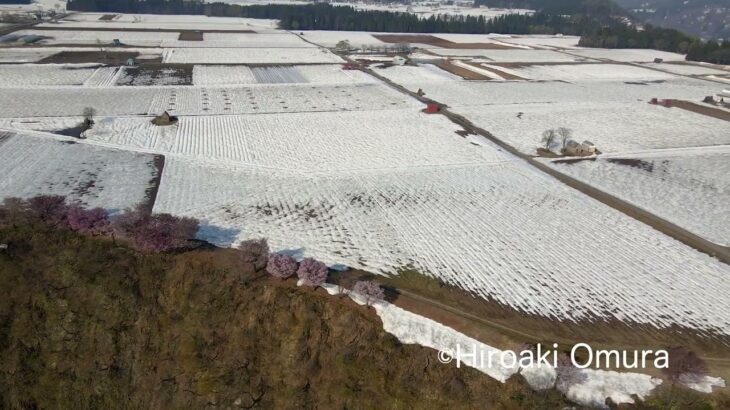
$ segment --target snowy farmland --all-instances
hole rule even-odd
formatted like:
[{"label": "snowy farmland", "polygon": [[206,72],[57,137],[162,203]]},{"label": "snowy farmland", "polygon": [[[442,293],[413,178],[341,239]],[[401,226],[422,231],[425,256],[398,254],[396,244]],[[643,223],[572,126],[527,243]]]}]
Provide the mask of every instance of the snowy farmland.
[{"label": "snowy farmland", "polygon": [[266,84],[260,84],[243,87],[179,87],[122,87],[34,88],[30,89],[6,88],[0,95],[0,118],[79,116],[87,106],[94,107],[100,115],[158,115],[166,110],[181,115],[250,114],[256,113],[320,111],[385,110],[409,107],[423,107],[420,103],[408,98],[383,84],[369,83],[348,85]]},{"label": "snowy farmland", "polygon": [[230,31],[253,30],[257,32],[277,32],[276,28],[277,20],[217,17],[211,17],[199,15],[155,15],[133,14],[116,14],[114,19],[109,21],[100,20],[106,13],[77,13],[56,22],[50,23],[46,22],[39,24],[40,28],[49,27],[53,28],[62,27],[71,30],[75,28],[88,29],[94,28],[111,29],[149,29],[172,30],[188,30],[192,28],[199,30],[211,30]]},{"label": "snowy farmland", "polygon": [[[0,195],[61,194],[89,205],[116,210],[154,199],[154,210],[199,218],[203,224],[198,237],[226,247],[248,238],[269,237],[271,248],[389,275],[407,266],[527,314],[563,321],[614,320],[730,336],[729,267],[563,184],[489,141],[466,123],[470,122],[532,156],[545,128],[570,127],[577,139],[594,141],[606,159],[550,166],[724,245],[730,228],[725,204],[728,200],[728,122],[683,110],[646,104],[652,97],[697,100],[717,92],[718,84],[682,75],[717,74],[716,69],[651,63],[654,57],[677,57],[647,50],[589,50],[578,48],[576,37],[434,34],[445,41],[413,54],[408,65],[344,71],[345,60],[329,48],[346,39],[354,46],[384,44],[369,33],[311,31],[298,34],[276,29],[274,21],[193,16],[108,16],[79,13],[33,31],[54,37],[38,47],[0,49],[0,62],[35,61],[59,52],[82,51],[93,61],[103,54],[95,44],[121,39],[124,51],[145,54],[134,67],[122,67],[128,56],[105,65],[0,64],[0,129],[19,133],[0,135]],[[430,63],[449,59],[455,67],[492,71],[493,81],[467,81]],[[426,104],[373,76],[372,72],[446,106],[439,115],[423,113]],[[80,116],[87,106],[96,109],[95,125],[78,139]],[[173,126],[155,126],[150,120],[164,111],[179,117]],[[499,49],[451,49],[449,42],[487,43]],[[165,156],[157,198],[148,198],[151,185]],[[464,116],[466,131],[449,117],[451,112]],[[392,61],[392,56],[362,53],[364,57]],[[187,33],[181,37],[178,31],[202,30],[202,38]],[[650,163],[652,171],[632,165]]]},{"label": "snowy farmland", "polygon": [[581,141],[590,139],[603,153],[628,152],[655,149],[721,145],[730,144],[730,124],[726,121],[700,115],[676,108],[667,108],[642,102],[617,103],[536,103],[524,105],[500,105],[456,107],[457,112],[468,117],[477,124],[526,154],[533,154],[541,144],[541,134],[547,129],[565,127],[572,129],[575,138]]},{"label": "snowy farmland", "polygon": [[379,169],[434,166],[504,161],[506,157],[498,151],[476,148],[466,139],[456,134],[460,128],[442,117],[423,114],[413,109],[398,110],[314,113],[301,113],[284,115],[228,116],[207,116],[181,117],[177,128],[154,127],[145,120],[109,118],[100,120],[98,125],[87,136],[91,140],[126,148],[147,150],[158,153],[180,155],[194,159],[224,161],[234,165],[295,172],[326,173],[365,169]]},{"label": "snowy farmland", "polygon": [[193,72],[193,84],[200,86],[225,85],[274,84],[294,84],[298,83],[323,84],[340,84],[373,83],[377,81],[373,78],[357,70],[342,71],[342,65],[325,65],[269,66],[263,67],[229,66],[195,65]]},{"label": "snowy farmland", "polygon": [[[274,249],[295,249],[330,263],[340,263],[386,273],[409,265],[474,293],[530,313],[560,319],[614,318],[628,322],[649,323],[662,327],[678,324],[700,330],[714,330],[730,335],[730,321],[726,315],[729,267],[693,250],[616,211],[586,197],[518,161],[458,166],[377,170],[347,175],[334,174],[314,177],[203,165],[198,162],[174,158],[166,167],[155,210],[203,218],[206,225],[200,236],[225,245],[245,238],[268,237]],[[684,283],[683,292],[676,292],[674,283]],[[574,257],[576,252],[590,257]],[[484,146],[473,149],[495,149]]]},{"label": "snowy farmland", "polygon": [[318,48],[288,48],[284,49],[264,48],[249,48],[237,50],[233,53],[227,48],[175,48],[166,50],[164,62],[171,63],[214,64],[285,64],[308,63],[342,63],[342,59],[326,49]]},{"label": "snowy farmland", "polygon": [[24,64],[20,65],[0,65],[0,88],[47,86],[79,86],[84,85],[87,80],[94,76],[99,68],[95,65],[63,65],[37,64]]},{"label": "snowy farmland", "polygon": [[109,149],[53,139],[48,136],[40,136],[0,132],[0,140],[0,198],[19,197],[26,198],[42,194],[67,196],[70,201],[77,202],[90,207],[102,207],[114,212],[134,206],[147,200],[147,190],[153,187],[152,181],[159,175],[152,155]]},{"label": "snowy farmland", "polygon": [[594,161],[583,161],[572,163],[552,163],[556,169],[631,202],[718,244],[730,246],[730,200],[730,181],[727,177],[730,173],[730,145],[717,147],[711,146],[702,148],[665,150],[617,156],[602,156]]},{"label": "snowy farmland", "polygon": [[674,75],[630,65],[612,64],[561,64],[559,65],[530,65],[522,67],[505,69],[498,66],[493,66],[498,69],[506,70],[522,78],[534,80],[591,81],[659,81],[670,80],[676,78]]},{"label": "snowy farmland", "polygon": [[573,62],[586,61],[585,58],[580,57],[549,50],[534,50],[516,49],[512,50],[508,49],[459,49],[431,48],[427,50],[436,55],[451,57],[476,57],[486,61],[501,62]]}]

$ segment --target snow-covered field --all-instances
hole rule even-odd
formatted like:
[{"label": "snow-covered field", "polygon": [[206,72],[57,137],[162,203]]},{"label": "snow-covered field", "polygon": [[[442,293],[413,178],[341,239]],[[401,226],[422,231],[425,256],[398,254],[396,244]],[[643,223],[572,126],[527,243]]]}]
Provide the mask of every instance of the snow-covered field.
[{"label": "snow-covered field", "polygon": [[667,108],[642,102],[621,102],[617,103],[538,103],[519,105],[497,105],[456,107],[455,111],[469,118],[481,127],[489,130],[496,136],[528,154],[534,154],[541,143],[541,134],[547,129],[565,127],[572,129],[576,141],[590,140],[604,153],[629,152],[642,150],[704,146],[730,144],[730,124],[726,121],[700,115],[677,108]]},{"label": "snow-covered field", "polygon": [[356,84],[259,84],[248,86],[227,87],[223,86],[199,87],[181,86],[45,88],[5,88],[0,95],[0,118],[44,117],[55,116],[79,116],[85,107],[94,107],[100,115],[111,116],[122,115],[158,115],[166,110],[179,115],[203,115],[306,112],[316,111],[388,110],[409,107],[423,107],[419,103],[382,84],[372,83]]},{"label": "snow-covered field", "polygon": [[119,39],[124,44],[134,46],[148,46],[159,47],[163,43],[177,40],[179,33],[171,32],[146,32],[102,31],[62,30],[23,30],[13,33],[23,35],[35,35],[48,37],[35,44],[57,45],[76,44],[95,46],[97,44],[102,44],[106,45],[110,43],[115,39]]},{"label": "snow-covered field", "polygon": [[165,54],[164,62],[169,63],[219,64],[285,64],[308,63],[342,63],[342,59],[326,49],[325,48],[252,48],[240,49],[233,52],[228,48],[180,48],[168,49]]},{"label": "snow-covered field", "polygon": [[33,86],[78,86],[82,85],[96,73],[99,68],[94,65],[74,65],[22,64],[20,65],[0,65],[0,88],[28,87]]},{"label": "snow-covered field", "polygon": [[593,59],[609,60],[623,62],[653,62],[655,58],[660,58],[666,61],[685,61],[684,55],[680,54],[654,50],[648,49],[606,49],[584,48],[586,49],[572,50],[569,52],[575,55]]},{"label": "snow-covered field", "polygon": [[200,15],[166,15],[132,14],[116,14],[117,18],[110,21],[103,21],[99,19],[107,13],[76,13],[55,23],[41,23],[38,27],[64,27],[70,30],[74,28],[89,28],[122,29],[126,28],[176,30],[214,30],[231,31],[252,30],[258,32],[276,32],[277,20],[222,17],[211,17]]},{"label": "snow-covered field", "polygon": [[264,84],[279,83],[344,84],[369,83],[377,82],[374,78],[358,70],[343,70],[341,65],[310,65],[259,67],[250,68],[246,66],[231,66],[195,65],[193,72],[193,84],[199,86]]},{"label": "snow-covered field", "polygon": [[[379,272],[391,272],[408,265],[481,296],[533,314],[565,320],[609,318],[664,327],[677,324],[702,331],[712,329],[730,335],[730,320],[727,316],[728,266],[697,252],[632,219],[573,190],[518,161],[486,162],[477,164],[379,169],[352,173],[335,172],[319,176],[308,176],[301,173],[246,169],[169,157],[154,210],[198,217],[206,222],[200,236],[225,245],[246,238],[267,236],[273,249],[296,249],[331,264],[340,263]],[[487,144],[472,150],[498,150]],[[346,153],[339,158],[344,162],[352,159]],[[433,156],[441,156],[438,147],[434,147]],[[674,286],[682,282],[681,291]],[[448,137],[456,143],[459,137]]]},{"label": "snow-covered field", "polygon": [[628,85],[625,81],[575,81],[568,83],[561,81],[532,82],[518,81],[450,81],[423,83],[416,81],[403,81],[402,86],[414,91],[421,87],[428,97],[454,107],[493,105],[511,105],[515,104],[526,105],[544,103],[570,103],[579,104],[609,102],[623,103],[634,102],[649,102],[653,97],[682,99],[697,101],[709,95],[718,93],[718,83],[679,77],[661,82],[650,82],[630,81]]},{"label": "snow-covered field", "polygon": [[[90,140],[135,149],[139,148],[165,154],[170,153],[196,159],[228,162],[232,165],[296,172],[319,173],[343,172],[353,170],[435,166],[505,161],[505,157],[498,151],[476,148],[466,139],[454,133],[460,128],[441,116],[433,116],[421,113],[414,109],[401,110],[257,115],[253,116],[207,116],[181,117],[178,127],[154,127],[145,119],[100,119],[92,131],[87,134]],[[159,135],[160,130],[169,130],[166,135]]]},{"label": "snow-covered field", "polygon": [[730,75],[730,70],[724,70],[720,69],[721,66],[693,64],[689,63],[684,64],[652,63],[645,63],[644,66],[653,68],[673,73],[684,75]]},{"label": "snow-covered field", "polygon": [[[676,78],[674,75],[657,71],[629,65],[611,64],[567,64],[565,65],[532,65],[516,68],[509,68],[508,70],[525,79],[540,80],[587,81],[647,81],[668,80]],[[495,68],[502,69],[496,65]]]},{"label": "snow-covered field", "polygon": [[431,64],[421,64],[417,66],[393,66],[385,68],[374,68],[376,73],[395,82],[400,84],[407,83],[429,83],[449,81],[461,81],[462,78],[443,70],[436,66]]},{"label": "snow-covered field", "polygon": [[102,207],[114,212],[133,206],[146,200],[146,190],[151,187],[151,182],[158,172],[154,165],[154,157],[149,155],[57,140],[47,136],[39,136],[24,134],[16,134],[0,143],[0,198],[15,197],[25,198],[43,194],[66,196],[70,201],[79,202],[90,207]]},{"label": "snow-covered field", "polygon": [[484,61],[505,62],[572,62],[586,60],[582,58],[550,50],[500,49],[459,49],[429,48],[428,50],[436,55],[455,57],[477,57]]},{"label": "snow-covered field", "polygon": [[696,234],[721,245],[730,246],[730,180],[730,145],[699,148],[657,151],[617,156],[602,156],[594,161],[582,161],[570,164],[552,163],[555,168],[564,173],[575,177],[671,221]]},{"label": "snow-covered field", "polygon": [[527,46],[538,48],[574,49],[579,48],[578,43],[581,37],[575,36],[562,36],[540,35],[532,35],[528,36],[512,36],[500,39],[506,43]]}]

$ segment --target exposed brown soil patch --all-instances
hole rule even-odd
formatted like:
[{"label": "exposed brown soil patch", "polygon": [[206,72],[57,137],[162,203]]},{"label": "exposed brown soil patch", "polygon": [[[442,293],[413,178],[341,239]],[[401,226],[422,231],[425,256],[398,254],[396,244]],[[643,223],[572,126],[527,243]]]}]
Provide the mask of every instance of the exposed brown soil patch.
[{"label": "exposed brown soil patch", "polygon": [[181,41],[203,41],[203,34],[205,34],[201,31],[193,30],[187,30],[185,31],[181,31],[178,40]]},{"label": "exposed brown soil patch", "polygon": [[38,62],[42,64],[65,64],[100,63],[112,65],[124,65],[129,58],[137,58],[140,54],[137,52],[113,51],[113,52],[92,51],[64,51],[45,58]]},{"label": "exposed brown soil patch", "polygon": [[507,80],[527,80],[524,78],[492,67],[487,67],[489,68],[483,66],[478,63],[468,62],[464,62],[467,64],[475,67],[481,69],[489,71],[494,73],[498,75]]},{"label": "exposed brown soil patch", "polygon": [[116,84],[120,86],[148,86],[181,85],[192,85],[192,74],[194,65],[190,64],[149,63],[145,60],[136,67],[124,67],[124,73],[118,79]]},{"label": "exposed brown soil patch", "polygon": [[682,100],[671,100],[670,107],[676,107],[696,113],[726,121],[730,121],[730,111],[720,109],[705,105],[701,105],[693,102]]},{"label": "exposed brown soil patch", "polygon": [[395,35],[391,34],[377,35],[372,36],[386,43],[420,43],[450,49],[516,49],[512,47],[501,44],[493,43],[457,43],[434,36],[421,34],[408,35],[402,34]]},{"label": "exposed brown soil patch", "polygon": [[488,77],[466,68],[455,65],[452,61],[448,60],[444,60],[436,64],[438,67],[453,74],[457,75],[467,80],[492,80]]}]

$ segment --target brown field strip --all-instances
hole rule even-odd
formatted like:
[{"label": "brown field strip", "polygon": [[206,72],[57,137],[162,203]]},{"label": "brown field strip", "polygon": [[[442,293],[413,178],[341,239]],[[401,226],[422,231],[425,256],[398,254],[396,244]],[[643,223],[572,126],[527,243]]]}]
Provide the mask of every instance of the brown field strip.
[{"label": "brown field strip", "polygon": [[516,47],[507,46],[502,44],[494,43],[457,43],[434,36],[421,34],[408,35],[402,34],[395,35],[387,34],[379,35],[373,34],[373,37],[381,41],[388,43],[417,43],[426,44],[438,47],[453,49],[515,49]]},{"label": "brown field strip", "polygon": [[466,80],[492,80],[488,77],[466,68],[460,67],[454,64],[450,60],[445,60],[435,64],[440,68],[451,73],[461,77]]},{"label": "brown field strip", "polygon": [[706,105],[701,105],[693,102],[682,100],[671,100],[671,107],[675,107],[707,116],[719,119],[721,120],[730,121],[730,111],[728,111]]},{"label": "brown field strip", "polygon": [[498,75],[507,80],[527,80],[525,78],[512,74],[506,72],[492,67],[485,67],[478,63],[468,62],[464,62],[467,64],[476,68],[489,71],[494,73]]}]

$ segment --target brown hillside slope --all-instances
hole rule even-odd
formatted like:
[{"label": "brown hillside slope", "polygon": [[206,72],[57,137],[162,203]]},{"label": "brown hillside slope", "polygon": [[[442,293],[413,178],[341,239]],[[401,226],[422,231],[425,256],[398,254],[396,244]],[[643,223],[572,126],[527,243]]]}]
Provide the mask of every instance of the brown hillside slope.
[{"label": "brown hillside slope", "polygon": [[32,223],[18,227],[0,227],[0,242],[10,243],[10,249],[0,255],[0,408],[325,408],[509,408],[563,408],[567,402],[555,391],[534,393],[518,377],[503,385],[474,370],[438,364],[434,350],[400,343],[385,331],[374,312],[323,292],[298,289],[291,283],[271,279],[240,262],[238,253],[231,250],[201,250],[172,255],[142,255],[104,239],[92,239]]}]

